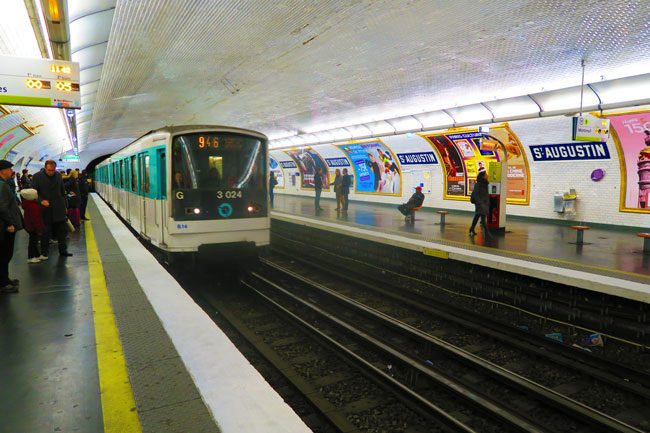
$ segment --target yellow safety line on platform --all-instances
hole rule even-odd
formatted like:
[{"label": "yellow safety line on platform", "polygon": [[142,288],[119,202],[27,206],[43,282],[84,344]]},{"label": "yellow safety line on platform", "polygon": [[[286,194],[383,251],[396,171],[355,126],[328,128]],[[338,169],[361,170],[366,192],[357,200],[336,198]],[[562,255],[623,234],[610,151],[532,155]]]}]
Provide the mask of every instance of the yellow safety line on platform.
[{"label": "yellow safety line on platform", "polygon": [[99,381],[103,416],[104,433],[138,433],[142,431],[135,406],[133,394],[127,371],[125,360],[105,280],[102,262],[97,247],[91,222],[85,220],[84,224],[92,300],[93,316],[94,320]]}]

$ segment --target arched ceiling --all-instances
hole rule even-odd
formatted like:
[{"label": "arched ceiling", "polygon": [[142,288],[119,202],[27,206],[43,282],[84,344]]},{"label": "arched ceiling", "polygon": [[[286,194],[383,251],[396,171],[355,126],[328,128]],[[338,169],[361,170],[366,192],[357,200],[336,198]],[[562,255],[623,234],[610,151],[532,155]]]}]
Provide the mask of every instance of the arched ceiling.
[{"label": "arched ceiling", "polygon": [[[468,105],[580,85],[580,59],[586,59],[586,82],[590,83],[650,73],[650,3],[646,0],[624,0],[567,2],[559,0],[465,0],[447,1],[415,0],[277,0],[273,1],[179,0],[172,2],[157,0],[69,0],[72,58],[82,64],[82,111],[78,113],[79,144],[83,160],[112,151],[149,130],[170,124],[203,123],[227,124],[259,130],[275,138],[404,116]],[[459,117],[467,110],[455,109]]]}]

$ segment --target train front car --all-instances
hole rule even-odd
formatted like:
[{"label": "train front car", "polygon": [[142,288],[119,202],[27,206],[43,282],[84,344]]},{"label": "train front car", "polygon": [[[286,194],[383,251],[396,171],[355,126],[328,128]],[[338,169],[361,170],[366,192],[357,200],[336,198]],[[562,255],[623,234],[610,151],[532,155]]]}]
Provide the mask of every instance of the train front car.
[{"label": "train front car", "polygon": [[247,254],[256,252],[256,248],[270,243],[270,222],[268,204],[268,143],[266,137],[251,131],[219,130],[179,132],[171,136],[169,183],[171,190],[168,194],[171,212],[166,251],[171,252],[198,252],[200,256],[233,256],[233,254]]}]

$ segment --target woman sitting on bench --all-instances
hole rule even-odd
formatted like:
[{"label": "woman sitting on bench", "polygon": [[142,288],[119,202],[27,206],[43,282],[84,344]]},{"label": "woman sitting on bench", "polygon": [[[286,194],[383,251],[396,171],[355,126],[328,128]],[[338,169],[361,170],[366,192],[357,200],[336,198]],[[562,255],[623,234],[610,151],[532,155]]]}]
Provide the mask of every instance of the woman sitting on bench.
[{"label": "woman sitting on bench", "polygon": [[420,186],[417,186],[415,192],[407,202],[403,204],[398,206],[398,210],[404,215],[408,217],[412,214],[413,210],[422,206],[425,197]]}]

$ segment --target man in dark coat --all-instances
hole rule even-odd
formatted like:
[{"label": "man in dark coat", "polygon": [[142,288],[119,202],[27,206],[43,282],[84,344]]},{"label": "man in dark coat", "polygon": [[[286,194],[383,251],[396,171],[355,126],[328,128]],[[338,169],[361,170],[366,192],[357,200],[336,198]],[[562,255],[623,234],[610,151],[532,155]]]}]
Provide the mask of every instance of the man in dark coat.
[{"label": "man in dark coat", "polygon": [[322,176],[323,178],[322,168],[318,167],[314,176],[315,201],[315,207],[316,211],[323,210],[320,206],[320,201],[323,185],[323,181]]},{"label": "man in dark coat", "polygon": [[43,212],[43,221],[45,225],[45,229],[42,240],[42,256],[47,257],[49,252],[49,244],[50,238],[54,236],[58,241],[59,257],[66,257],[73,256],[67,251],[66,238],[67,231],[66,224],[67,214],[66,216],[67,206],[65,196],[65,189],[61,174],[56,171],[56,162],[52,160],[45,161],[45,167],[33,176],[32,181],[32,188],[36,189],[38,193],[38,202],[44,207]]},{"label": "man in dark coat", "polygon": [[486,217],[489,212],[490,198],[488,188],[489,183],[486,171],[483,170],[479,172],[476,183],[471,195],[470,200],[475,206],[475,214],[469,232],[470,236],[476,235],[475,227],[479,219],[485,235],[489,237],[490,235],[486,222]]},{"label": "man in dark coat", "polygon": [[11,293],[17,292],[19,281],[14,279],[10,279],[8,268],[13,255],[16,232],[23,228],[22,215],[15,199],[15,192],[10,185],[9,182],[13,177],[12,163],[6,160],[0,160],[0,294]]},{"label": "man in dark coat", "polygon": [[411,216],[411,211],[415,208],[421,207],[424,201],[425,197],[422,191],[421,186],[417,186],[415,192],[408,201],[408,202],[398,206],[398,210],[404,215],[408,217]]},{"label": "man in dark coat", "polygon": [[348,208],[349,196],[351,184],[351,177],[348,173],[348,171],[345,167],[342,172],[341,189],[341,194],[343,198],[343,210],[347,212]]}]

